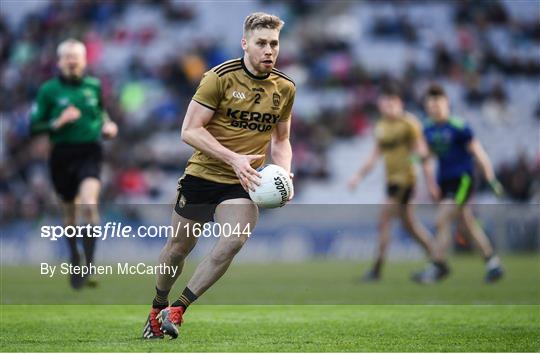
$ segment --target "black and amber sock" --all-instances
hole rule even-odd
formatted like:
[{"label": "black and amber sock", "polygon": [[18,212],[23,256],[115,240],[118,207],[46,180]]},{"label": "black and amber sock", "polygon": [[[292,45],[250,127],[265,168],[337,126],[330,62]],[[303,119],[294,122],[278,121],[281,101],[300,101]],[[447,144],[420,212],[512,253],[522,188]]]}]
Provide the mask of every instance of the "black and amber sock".
[{"label": "black and amber sock", "polygon": [[158,308],[162,309],[167,307],[168,305],[168,295],[170,291],[171,290],[161,290],[156,287],[156,294],[152,304],[153,308]]},{"label": "black and amber sock", "polygon": [[77,245],[77,239],[74,237],[65,237],[68,243],[70,254],[70,261],[73,266],[79,266],[80,264],[80,256]]},{"label": "black and amber sock", "polygon": [[384,259],[378,258],[373,265],[372,269],[372,273],[373,271],[374,275],[379,276],[381,272],[384,261],[382,260]]},{"label": "black and amber sock", "polygon": [[440,271],[445,272],[449,270],[449,268],[446,262],[447,261],[433,261],[433,265]]},{"label": "black and amber sock", "polygon": [[195,301],[198,297],[198,296],[193,293],[190,289],[186,287],[183,291],[179,298],[170,306],[174,306],[172,307],[178,306],[183,308],[185,313],[188,306]]},{"label": "black and amber sock", "polygon": [[96,238],[92,236],[94,235],[91,233],[86,232],[82,240],[83,244],[83,249],[85,257],[86,264],[89,265],[93,263],[95,251],[96,243]]}]

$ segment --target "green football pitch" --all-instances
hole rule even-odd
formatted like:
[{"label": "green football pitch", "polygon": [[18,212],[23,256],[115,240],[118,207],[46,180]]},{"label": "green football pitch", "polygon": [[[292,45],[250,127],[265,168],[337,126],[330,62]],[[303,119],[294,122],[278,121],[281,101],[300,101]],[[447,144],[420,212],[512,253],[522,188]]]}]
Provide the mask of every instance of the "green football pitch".
[{"label": "green football pitch", "polygon": [[24,352],[57,351],[65,352],[152,351],[230,352],[319,351],[409,351],[422,352],[453,351],[480,352],[521,351],[534,352],[540,350],[540,339],[539,307],[527,305],[510,306],[434,305],[292,305],[288,306],[256,305],[209,305],[193,306],[186,315],[180,339],[146,341],[139,338],[148,307],[140,305],[74,305],[61,307],[57,305],[2,306],[1,345],[3,351]]},{"label": "green football pitch", "polygon": [[[92,352],[111,351],[207,351],[216,352],[307,351],[311,352],[340,351],[521,351],[540,352],[540,261],[538,256],[503,257],[507,275],[501,282],[494,284],[482,283],[483,267],[478,257],[458,257],[452,259],[453,273],[445,282],[431,286],[420,286],[407,280],[411,271],[421,266],[422,262],[390,262],[385,268],[384,278],[378,283],[364,284],[356,280],[368,264],[321,261],[293,264],[235,264],[225,276],[187,312],[180,339],[144,341],[140,337],[152,297],[153,277],[135,277],[101,276],[97,288],[75,292],[69,289],[66,278],[43,279],[33,267],[2,267],[2,299],[0,329],[0,351],[28,352],[59,351]],[[173,292],[178,293],[195,266],[190,263]]]}]

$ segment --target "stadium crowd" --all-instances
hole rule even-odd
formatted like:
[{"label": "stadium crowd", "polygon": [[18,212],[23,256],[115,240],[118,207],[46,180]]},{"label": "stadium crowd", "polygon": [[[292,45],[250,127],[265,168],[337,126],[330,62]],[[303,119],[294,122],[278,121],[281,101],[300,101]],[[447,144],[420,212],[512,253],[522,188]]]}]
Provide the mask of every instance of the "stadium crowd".
[{"label": "stadium crowd", "polygon": [[[446,16],[450,39],[436,36],[427,23],[420,20],[413,10],[428,3],[422,1],[374,2],[261,1],[249,4],[254,8],[264,6],[277,11],[289,24],[282,36],[281,54],[278,67],[296,80],[298,92],[292,130],[293,162],[297,188],[315,179],[330,183],[334,177],[328,166],[328,159],[340,158],[328,154],[329,147],[337,141],[369,133],[377,115],[375,102],[380,84],[388,80],[398,81],[403,86],[407,108],[422,117],[422,92],[431,80],[441,81],[447,86],[459,110],[475,116],[475,124],[488,132],[494,127],[511,130],[520,125],[538,127],[540,112],[537,83],[540,78],[540,56],[536,55],[540,45],[540,15],[527,16],[509,11],[508,2],[488,1],[440,2]],[[185,33],[203,23],[206,34],[212,32],[211,22],[201,20],[203,10],[190,1],[105,1],[51,1],[46,5],[31,9],[17,24],[0,14],[1,137],[0,176],[0,199],[3,220],[20,215],[31,219],[56,203],[48,177],[47,160],[48,143],[45,137],[31,139],[29,135],[29,113],[39,85],[56,73],[56,45],[68,36],[82,39],[87,47],[90,73],[102,79],[106,109],[121,131],[116,139],[107,143],[102,196],[108,202],[169,203],[172,188],[192,150],[179,141],[179,129],[185,109],[203,73],[223,60],[240,55],[239,46],[232,48],[220,35],[197,37],[177,47],[169,41],[179,27]],[[507,159],[495,160],[500,178],[512,200],[524,202],[539,198],[540,158],[537,140],[526,142],[534,152],[517,152],[520,141],[511,141],[515,153]],[[373,62],[391,60],[371,51],[366,43],[398,44],[407,48],[405,58],[393,58],[403,62],[393,70],[372,70]],[[525,87],[537,90],[524,96],[510,93],[510,82],[525,83]],[[153,12],[160,21],[132,25],[140,12]],[[359,12],[377,14],[358,29]],[[240,29],[232,33],[237,38]]]}]

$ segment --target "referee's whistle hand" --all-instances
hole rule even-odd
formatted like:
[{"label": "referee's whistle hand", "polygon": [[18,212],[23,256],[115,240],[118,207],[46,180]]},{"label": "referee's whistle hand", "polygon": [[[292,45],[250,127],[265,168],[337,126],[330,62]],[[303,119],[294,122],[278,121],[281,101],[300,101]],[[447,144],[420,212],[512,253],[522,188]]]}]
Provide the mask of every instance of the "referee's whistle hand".
[{"label": "referee's whistle hand", "polygon": [[103,124],[102,131],[103,136],[108,139],[112,139],[113,138],[117,136],[118,130],[117,124],[111,121],[108,121]]},{"label": "referee's whistle hand", "polygon": [[62,112],[60,117],[60,121],[64,124],[72,122],[80,118],[81,114],[80,110],[74,106],[72,105],[67,106]]}]

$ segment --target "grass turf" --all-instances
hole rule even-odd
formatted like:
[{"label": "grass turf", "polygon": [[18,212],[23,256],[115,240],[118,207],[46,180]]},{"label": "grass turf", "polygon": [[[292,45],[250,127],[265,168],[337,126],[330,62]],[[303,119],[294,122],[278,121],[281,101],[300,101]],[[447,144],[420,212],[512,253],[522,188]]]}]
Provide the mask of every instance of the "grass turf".
[{"label": "grass turf", "polygon": [[96,305],[31,305],[17,306],[3,305],[1,311],[0,340],[2,351],[25,352],[58,351],[67,352],[150,351],[233,352],[304,351],[308,352],[343,351],[394,351],[435,352],[453,351],[478,352],[523,351],[534,352],[540,350],[540,307],[536,305],[495,306],[453,305],[449,306],[405,305],[348,305],[322,306],[306,305],[284,306],[254,305],[202,305],[190,307],[181,330],[181,338],[174,340],[143,340],[139,338],[148,306]]},{"label": "grass turf", "polygon": [[[47,278],[39,276],[39,266],[21,267],[6,266],[1,268],[0,350],[20,352],[58,351],[93,352],[110,351],[208,351],[212,352],[311,351],[466,351],[540,351],[540,261],[537,255],[503,258],[507,275],[500,283],[483,284],[483,266],[479,257],[456,257],[452,258],[453,274],[445,282],[432,286],[420,286],[408,280],[410,272],[422,266],[422,262],[392,262],[386,265],[383,280],[374,284],[359,283],[358,278],[368,263],[319,261],[293,264],[234,264],[227,274],[188,311],[179,340],[146,341],[139,339],[153,293],[154,278],[150,276],[99,276],[99,288],[75,292],[70,289],[66,277]],[[171,296],[178,294],[195,267],[190,263]]]},{"label": "grass turf", "polygon": [[[484,265],[479,256],[455,257],[451,259],[452,274],[447,280],[434,286],[420,286],[410,281],[410,274],[424,266],[424,262],[390,262],[385,265],[382,280],[374,285],[358,282],[361,275],[370,264],[355,262],[317,261],[302,263],[251,264],[247,263],[234,263],[221,280],[198,300],[198,304],[278,305],[289,304],[295,305],[314,304],[343,305],[360,304],[503,304],[507,305],[524,304],[540,304],[540,257],[536,255],[504,257],[503,262],[506,272],[505,279],[495,284],[483,283]],[[39,275],[39,265],[22,267],[2,266],[0,279],[2,304],[148,304],[154,296],[155,276],[130,276],[108,275],[96,276],[100,287],[77,292],[69,288],[67,276],[57,276],[50,278]],[[170,296],[179,295],[193,271],[195,264],[189,263]]]}]

